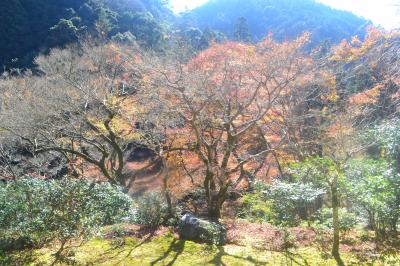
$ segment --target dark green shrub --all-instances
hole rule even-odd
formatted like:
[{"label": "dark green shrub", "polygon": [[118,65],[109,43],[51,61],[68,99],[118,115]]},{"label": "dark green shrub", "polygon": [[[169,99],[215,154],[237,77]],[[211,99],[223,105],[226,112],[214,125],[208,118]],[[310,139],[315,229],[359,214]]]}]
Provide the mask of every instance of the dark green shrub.
[{"label": "dark green shrub", "polygon": [[239,218],[243,218],[248,220],[252,222],[256,222],[260,223],[267,222],[273,223],[276,219],[277,215],[273,208],[273,204],[270,200],[266,200],[262,192],[258,191],[257,192],[245,194],[241,199],[242,206],[238,213]]},{"label": "dark green shrub", "polygon": [[400,176],[395,166],[391,163],[381,160],[364,159],[352,160],[347,164],[345,173],[347,180],[344,188],[344,193],[351,203],[353,209],[357,210],[364,222],[377,233],[379,237],[385,235],[387,231],[396,231],[400,215]]},{"label": "dark green shrub", "polygon": [[121,222],[129,213],[132,203],[131,199],[118,188],[109,184],[100,184],[90,183],[86,181],[68,178],[48,181],[27,177],[0,185],[0,235],[5,239],[14,240],[27,239],[35,245],[39,245],[54,240],[59,240],[63,245],[72,238],[85,238],[97,232],[99,227],[103,225]]},{"label": "dark green shrub", "polygon": [[[356,214],[352,213],[348,211],[344,208],[340,208],[339,211],[339,228],[341,232],[345,234],[355,227],[360,221]],[[331,208],[322,208],[316,215],[316,220],[315,225],[324,229],[333,229],[332,210]]]},{"label": "dark green shrub", "polygon": [[321,196],[325,194],[325,190],[315,187],[311,184],[296,182],[297,183],[276,182],[263,192],[266,198],[272,201],[274,209],[277,214],[276,222],[280,224],[285,224],[291,226],[298,225],[303,217],[305,219],[309,217],[309,212],[314,211],[314,206],[316,202]]},{"label": "dark green shrub", "polygon": [[201,240],[205,242],[205,243],[209,243],[217,245],[221,245],[225,244],[226,233],[226,229],[220,224],[212,222],[209,223],[204,225],[203,228],[205,229],[201,235],[200,236]]},{"label": "dark green shrub", "polygon": [[309,184],[297,183],[288,183],[278,181],[270,185],[260,182],[256,182],[254,192],[246,194],[242,199],[243,206],[239,213],[239,217],[259,222],[266,222],[277,225],[286,225],[291,226],[299,224],[302,217],[308,217],[310,211],[314,211],[314,206],[318,198],[322,196],[325,192],[323,189],[317,188]]}]

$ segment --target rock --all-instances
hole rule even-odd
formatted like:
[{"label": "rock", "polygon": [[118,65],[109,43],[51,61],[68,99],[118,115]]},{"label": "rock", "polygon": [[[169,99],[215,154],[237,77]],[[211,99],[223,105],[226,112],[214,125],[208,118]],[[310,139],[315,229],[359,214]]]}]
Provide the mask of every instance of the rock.
[{"label": "rock", "polygon": [[7,251],[23,250],[24,249],[33,247],[32,241],[27,237],[21,237],[17,239],[8,238],[0,239],[0,250]]},{"label": "rock", "polygon": [[179,226],[179,234],[181,239],[202,242],[219,245],[224,245],[226,238],[226,230],[223,225],[213,222],[198,218],[191,214],[187,213],[180,219]]}]

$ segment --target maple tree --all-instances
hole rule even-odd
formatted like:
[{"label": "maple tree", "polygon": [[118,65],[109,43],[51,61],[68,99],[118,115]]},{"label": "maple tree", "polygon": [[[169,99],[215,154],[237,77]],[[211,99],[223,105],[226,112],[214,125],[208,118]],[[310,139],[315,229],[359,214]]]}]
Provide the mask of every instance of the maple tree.
[{"label": "maple tree", "polygon": [[[304,180],[315,178],[329,187],[333,221],[333,233],[332,254],[339,265],[344,265],[339,252],[340,238],[339,212],[341,194],[340,183],[345,181],[345,169],[350,159],[360,155],[373,145],[373,141],[365,142],[360,139],[360,133],[369,129],[373,124],[396,114],[397,101],[395,96],[398,91],[398,79],[389,62],[393,60],[398,46],[396,34],[386,34],[375,28],[369,28],[365,40],[361,41],[355,36],[350,43],[345,40],[333,49],[327,58],[321,58],[319,74],[313,79],[312,86],[305,90],[311,92],[304,94],[311,96],[312,104],[306,104],[306,108],[300,104],[292,117],[286,117],[286,121],[296,120],[305,121],[300,117],[306,117],[313,122],[301,126],[318,133],[308,138],[301,134],[302,127],[295,123],[294,133],[300,134],[298,138],[293,138],[295,149],[301,155],[296,157],[299,163],[295,164],[294,171]],[[361,85],[354,94],[349,89],[350,80],[359,74],[360,69],[364,68],[368,65],[372,82],[367,86]],[[309,147],[318,147],[317,152],[309,151]]]},{"label": "maple tree", "polygon": [[[266,158],[278,149],[280,141],[273,141],[273,136],[280,133],[284,139],[284,132],[274,133],[274,124],[278,122],[279,101],[293,92],[298,84],[304,82],[302,78],[312,63],[310,59],[302,55],[300,50],[310,37],[306,34],[291,42],[277,43],[270,36],[257,45],[253,45],[230,42],[222,44],[215,44],[192,59],[180,61],[175,58],[163,58],[158,64],[154,62],[153,81],[156,89],[163,100],[164,108],[175,115],[178,123],[166,132],[168,152],[185,152],[183,163],[189,172],[202,177],[202,185],[206,192],[209,218],[220,219],[222,206],[228,196],[229,190],[236,187],[241,181],[252,176],[261,175],[267,162]],[[193,165],[197,165],[196,169],[190,169]]]},{"label": "maple tree", "polygon": [[128,51],[113,44],[101,46],[94,46],[86,43],[79,49],[71,48],[64,50],[53,50],[49,56],[41,56],[35,59],[42,76],[26,73],[16,77],[10,75],[1,84],[3,107],[0,114],[1,118],[1,128],[8,133],[11,139],[21,139],[31,150],[33,154],[50,153],[55,152],[63,155],[69,163],[75,174],[83,175],[75,165],[83,162],[96,167],[111,183],[119,183],[123,182],[124,149],[128,143],[138,138],[135,134],[133,126],[134,122],[135,104],[134,91],[140,89],[141,74],[137,66],[139,60],[134,50]]},{"label": "maple tree", "polygon": [[398,104],[398,92],[400,83],[397,63],[398,59],[399,43],[399,34],[396,32],[388,32],[369,26],[365,40],[361,41],[355,36],[351,43],[344,41],[336,47],[334,47],[332,55],[329,59],[331,69],[338,77],[342,92],[341,93],[345,99],[349,98],[349,105],[357,115],[355,118],[360,124],[365,123],[370,123],[391,117],[397,112],[396,107]]}]

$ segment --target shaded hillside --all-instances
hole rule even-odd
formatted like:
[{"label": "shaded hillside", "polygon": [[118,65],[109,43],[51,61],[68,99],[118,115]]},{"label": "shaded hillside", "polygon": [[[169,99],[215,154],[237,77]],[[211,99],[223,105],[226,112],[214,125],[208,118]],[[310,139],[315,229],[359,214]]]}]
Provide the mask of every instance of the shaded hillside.
[{"label": "shaded hillside", "polygon": [[13,0],[13,1],[0,1],[0,66],[5,68],[20,67],[30,67],[33,58],[39,53],[45,52],[50,48],[63,46],[76,41],[79,36],[89,35],[93,36],[100,32],[110,38],[118,33],[131,32],[134,38],[148,46],[157,46],[163,37],[161,21],[174,16],[162,0],[44,0]]},{"label": "shaded hillside", "polygon": [[211,28],[222,32],[231,38],[234,36],[235,26],[239,18],[244,17],[247,21],[250,32],[253,36],[253,40],[261,40],[267,33],[272,32],[275,38],[280,40],[291,39],[305,31],[311,32],[313,36],[312,43],[319,43],[325,41],[332,43],[336,43],[355,34],[363,35],[363,31],[369,22],[349,12],[336,10],[312,0],[212,0],[202,6],[191,11],[183,16],[186,23],[190,21],[202,29],[207,28]]}]

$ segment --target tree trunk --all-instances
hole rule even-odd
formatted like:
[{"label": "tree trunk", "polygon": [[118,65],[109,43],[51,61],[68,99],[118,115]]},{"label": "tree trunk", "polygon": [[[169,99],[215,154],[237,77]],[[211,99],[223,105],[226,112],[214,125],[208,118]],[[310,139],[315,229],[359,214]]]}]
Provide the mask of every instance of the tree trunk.
[{"label": "tree trunk", "polygon": [[338,265],[340,266],[344,266],[344,264],[340,256],[339,248],[340,244],[339,220],[339,199],[337,185],[337,177],[335,177],[332,185],[331,186],[332,201],[333,223],[333,238],[332,251],[332,255],[335,259]]},{"label": "tree trunk", "polygon": [[217,195],[211,195],[211,199],[208,205],[208,216],[209,220],[213,221],[218,222],[221,217],[221,210],[222,204],[219,196]]},{"label": "tree trunk", "polygon": [[376,230],[375,214],[374,212],[367,210],[368,216],[368,223],[367,228],[369,229]]},{"label": "tree trunk", "polygon": [[58,250],[54,255],[55,256],[55,260],[53,261],[51,265],[54,266],[52,265],[57,265],[62,259],[62,254],[65,249],[65,244],[66,246],[67,241],[68,240],[64,239],[62,241],[61,239],[61,244]]},{"label": "tree trunk", "polygon": [[213,172],[208,169],[207,168],[206,176],[204,182],[204,187],[206,194],[207,207],[208,215],[209,219],[215,220],[216,219],[218,220],[220,217],[219,209],[217,208],[216,199],[216,195],[217,193],[215,189],[215,183],[213,180],[214,176]]},{"label": "tree trunk", "polygon": [[163,154],[160,155],[162,162],[164,174],[163,183],[163,188],[165,199],[166,197],[168,212],[168,218],[173,218],[174,215],[172,201],[170,193],[168,187],[169,175],[169,171],[167,161],[165,157],[164,157]]},{"label": "tree trunk", "polygon": [[230,183],[228,183],[224,185],[219,189],[219,192],[213,191],[212,192],[208,206],[208,215],[210,220],[213,221],[218,222],[221,217],[221,212],[223,204],[227,198],[227,193],[230,186]]},{"label": "tree trunk", "polygon": [[391,233],[394,233],[392,234],[397,235],[398,231],[397,230],[397,224],[399,219],[398,215],[395,215],[395,217],[391,219],[390,223],[390,227]]}]

